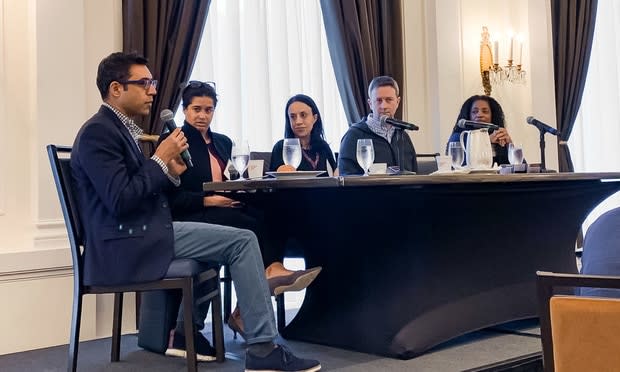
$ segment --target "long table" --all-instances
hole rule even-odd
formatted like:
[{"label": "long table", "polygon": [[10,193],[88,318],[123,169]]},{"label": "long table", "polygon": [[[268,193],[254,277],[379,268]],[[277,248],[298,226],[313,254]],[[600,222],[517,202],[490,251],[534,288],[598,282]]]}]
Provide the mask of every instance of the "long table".
[{"label": "long table", "polygon": [[282,227],[281,232],[294,237],[302,243],[307,266],[323,265],[323,272],[308,289],[303,303],[297,315],[281,334],[288,338],[399,358],[412,358],[447,340],[478,329],[514,320],[537,317],[535,270],[577,273],[574,250],[577,234],[587,214],[604,199],[620,189],[620,173],[562,173],[556,174],[468,175],[356,177],[300,179],[271,179],[210,183],[204,185],[205,190],[229,193],[266,211],[271,224]]}]

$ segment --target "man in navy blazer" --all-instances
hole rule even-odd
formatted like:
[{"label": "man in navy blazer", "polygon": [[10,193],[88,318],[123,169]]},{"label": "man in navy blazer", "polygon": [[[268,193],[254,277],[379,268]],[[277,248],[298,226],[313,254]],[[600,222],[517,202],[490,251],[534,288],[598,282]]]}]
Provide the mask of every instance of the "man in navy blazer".
[{"label": "man in navy blazer", "polygon": [[[189,148],[183,132],[178,128],[160,144],[150,159],[144,157],[138,145],[138,137],[143,131],[133,122],[135,118],[149,113],[157,87],[143,57],[136,54],[114,53],[100,61],[96,82],[103,101],[100,110],[82,126],[74,142],[71,163],[87,247],[84,256],[84,280],[86,285],[110,285],[129,282],[141,282],[163,278],[173,258],[193,258],[201,261],[218,262],[230,265],[240,305],[247,338],[246,370],[301,371],[315,371],[320,369],[319,361],[297,358],[286,348],[272,342],[277,334],[269,290],[263,271],[263,264],[256,236],[251,231],[216,225],[188,222],[172,222],[168,198],[168,191],[181,184],[179,176],[187,169],[179,154]],[[165,354],[185,357],[185,342],[182,311],[180,311],[172,341]],[[215,351],[201,333],[194,334],[199,361],[215,361]],[[194,306],[198,331],[204,327],[207,304]]]}]

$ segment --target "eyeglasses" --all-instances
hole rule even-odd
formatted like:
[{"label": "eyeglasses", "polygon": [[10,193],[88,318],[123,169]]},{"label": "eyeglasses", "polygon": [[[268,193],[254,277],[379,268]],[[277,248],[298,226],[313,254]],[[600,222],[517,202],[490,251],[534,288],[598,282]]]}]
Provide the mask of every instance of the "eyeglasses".
[{"label": "eyeglasses", "polygon": [[213,81],[205,81],[207,82],[198,81],[192,80],[194,81],[189,81],[183,88],[183,89],[192,88],[196,89],[199,88],[203,88],[209,86],[216,90],[216,83]]},{"label": "eyeglasses", "polygon": [[131,80],[117,81],[121,84],[125,85],[129,84],[140,85],[146,90],[148,90],[151,86],[156,89],[157,88],[158,80],[152,79],[142,79],[138,80]]}]

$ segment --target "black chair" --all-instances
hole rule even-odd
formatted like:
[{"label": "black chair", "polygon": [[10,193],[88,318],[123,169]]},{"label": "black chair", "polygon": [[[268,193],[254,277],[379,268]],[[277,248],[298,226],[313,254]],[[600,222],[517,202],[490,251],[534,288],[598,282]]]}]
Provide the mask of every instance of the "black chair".
[{"label": "black chair", "polygon": [[614,298],[577,296],[573,295],[575,288],[611,288],[620,289],[620,276],[601,276],[552,273],[538,271],[537,276],[537,285],[544,372],[608,371],[617,370],[620,365],[620,339],[617,335],[620,331],[620,299]]},{"label": "black chair", "polygon": [[[275,296],[276,304],[276,314],[277,328],[279,332],[282,332],[286,324],[285,294],[285,292]],[[300,244],[296,239],[290,239],[286,242],[285,251],[285,257],[292,257],[304,258],[303,249]]]},{"label": "black chair", "polygon": [[264,174],[270,170],[271,152],[264,152],[252,151],[250,154],[250,159],[253,160],[263,160],[263,174]]},{"label": "black chair", "polygon": [[[581,257],[582,268],[581,273],[587,275],[620,275],[620,251],[618,248],[620,245],[620,208],[615,208],[606,212],[599,217],[591,224],[583,241],[583,249]],[[606,297],[615,297],[620,298],[620,291],[613,289],[587,288],[582,288],[580,292],[582,295]]]},{"label": "black chair", "polygon": [[417,174],[420,175],[428,175],[438,170],[436,159],[436,157],[440,155],[439,153],[421,153],[416,155],[418,165],[418,169]]},{"label": "black chair", "polygon": [[[111,286],[87,286],[83,284],[83,251],[87,249],[83,240],[79,210],[76,203],[71,174],[70,159],[71,148],[52,145],[48,145],[47,150],[68,233],[72,256],[73,266],[74,288],[72,318],[68,360],[68,371],[73,372],[77,370],[77,360],[83,295],[92,294],[114,293],[114,302],[111,358],[112,362],[119,361],[122,312],[124,292],[149,291],[156,290],[181,289],[183,298],[188,371],[197,371],[197,362],[194,341],[194,328],[192,305],[194,301],[193,291],[196,285],[207,285],[206,281],[213,281],[213,290],[199,301],[210,300],[213,306],[212,317],[214,345],[216,349],[216,360],[220,362],[224,361],[224,351],[223,330],[221,314],[221,300],[219,288],[219,275],[214,269],[204,269],[208,266],[191,259],[179,259],[172,262],[164,279],[145,283]],[[59,158],[59,153],[64,154],[63,158]]]}]

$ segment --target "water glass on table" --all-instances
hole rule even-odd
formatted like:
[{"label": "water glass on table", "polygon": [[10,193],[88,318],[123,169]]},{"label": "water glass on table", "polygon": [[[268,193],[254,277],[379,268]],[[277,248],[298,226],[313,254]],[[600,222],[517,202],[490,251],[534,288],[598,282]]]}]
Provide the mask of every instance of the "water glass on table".
[{"label": "water glass on table", "polygon": [[441,173],[450,173],[452,169],[451,170],[452,161],[451,157],[447,155],[439,155],[435,158],[437,165],[437,170]]},{"label": "water glass on table", "polygon": [[368,176],[369,169],[374,162],[375,153],[373,144],[372,139],[358,139],[357,142],[356,155],[357,161],[360,166],[364,172],[364,176]]},{"label": "water glass on table", "polygon": [[250,154],[249,146],[247,141],[234,142],[231,153],[232,162],[235,168],[238,172],[239,176],[238,180],[245,180],[243,175],[248,165]]},{"label": "water glass on table", "polygon": [[448,154],[451,158],[452,167],[455,170],[461,169],[464,159],[464,150],[462,147],[460,142],[449,142],[448,147]]},{"label": "water glass on table", "polygon": [[283,162],[287,165],[291,166],[296,169],[298,168],[301,162],[302,156],[302,151],[299,139],[297,138],[286,138],[284,140],[282,154],[283,158]]},{"label": "water glass on table", "polygon": [[523,162],[524,158],[523,149],[523,145],[514,143],[508,143],[508,158],[509,162],[513,165],[514,171],[516,173],[521,173],[526,171],[526,166]]},{"label": "water glass on table", "polygon": [[513,143],[509,143],[508,146],[508,154],[509,162],[513,165],[518,165],[523,163],[523,149],[522,145]]}]

